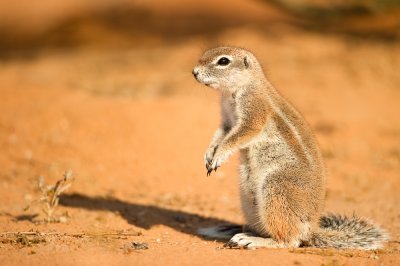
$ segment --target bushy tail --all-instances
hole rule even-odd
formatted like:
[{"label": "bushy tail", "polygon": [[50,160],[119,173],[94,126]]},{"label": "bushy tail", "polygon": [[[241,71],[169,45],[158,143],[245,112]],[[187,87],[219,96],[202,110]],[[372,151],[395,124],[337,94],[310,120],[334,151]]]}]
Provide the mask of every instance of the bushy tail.
[{"label": "bushy tail", "polygon": [[309,244],[316,247],[323,247],[346,248],[354,249],[373,250],[382,248],[384,242],[388,241],[389,237],[388,233],[373,223],[365,219],[356,217],[349,217],[331,214],[320,218],[320,230],[313,233],[311,240]]}]

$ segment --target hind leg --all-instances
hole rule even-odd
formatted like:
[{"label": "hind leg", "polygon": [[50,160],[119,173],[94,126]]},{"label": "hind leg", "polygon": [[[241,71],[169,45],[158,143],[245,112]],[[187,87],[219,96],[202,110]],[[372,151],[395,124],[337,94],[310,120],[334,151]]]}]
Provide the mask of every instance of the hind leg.
[{"label": "hind leg", "polygon": [[[263,183],[263,189],[260,194],[261,198],[258,211],[259,219],[258,227],[256,233],[260,236],[266,237],[269,235],[271,238],[266,245],[265,242],[258,239],[255,240],[254,246],[277,247],[288,247],[297,248],[305,241],[309,240],[312,229],[315,225],[315,217],[317,217],[317,208],[312,204],[313,200],[312,195],[307,189],[293,185],[294,181],[289,178],[282,175],[274,179],[271,178]],[[283,176],[285,178],[278,178]]]},{"label": "hind leg", "polygon": [[270,248],[286,248],[291,247],[296,248],[300,246],[302,242],[309,239],[311,228],[314,223],[313,217],[316,212],[307,204],[312,201],[308,192],[296,187],[282,179],[278,179],[279,183],[270,179],[265,181],[258,193],[257,204],[252,208],[257,210],[256,214],[257,221],[251,220],[249,225],[251,232],[241,233],[234,235],[226,245],[228,247],[259,248],[263,247]]}]

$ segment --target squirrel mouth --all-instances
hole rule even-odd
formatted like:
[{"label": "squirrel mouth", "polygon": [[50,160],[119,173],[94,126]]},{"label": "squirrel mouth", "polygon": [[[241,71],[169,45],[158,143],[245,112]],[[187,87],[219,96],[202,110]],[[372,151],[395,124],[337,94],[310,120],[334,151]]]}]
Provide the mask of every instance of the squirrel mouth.
[{"label": "squirrel mouth", "polygon": [[197,76],[195,76],[195,79],[200,83],[208,87],[214,88],[218,88],[218,84],[214,82],[208,81],[203,80]]},{"label": "squirrel mouth", "polygon": [[210,87],[216,89],[219,87],[217,83],[204,83],[204,85],[207,85],[205,86]]},{"label": "squirrel mouth", "polygon": [[209,87],[213,85],[214,84],[216,83],[202,81],[202,80],[197,79],[197,81],[203,84],[204,85]]}]

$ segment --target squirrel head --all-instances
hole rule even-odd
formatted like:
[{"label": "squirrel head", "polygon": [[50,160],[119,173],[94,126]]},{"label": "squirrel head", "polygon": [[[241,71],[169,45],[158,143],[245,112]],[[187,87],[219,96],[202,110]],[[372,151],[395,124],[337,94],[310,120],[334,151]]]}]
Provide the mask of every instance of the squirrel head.
[{"label": "squirrel head", "polygon": [[194,67],[192,72],[197,81],[213,88],[234,93],[241,89],[247,88],[253,84],[263,76],[262,70],[255,56],[247,50],[235,47],[218,47],[207,50],[200,58],[198,65]]}]

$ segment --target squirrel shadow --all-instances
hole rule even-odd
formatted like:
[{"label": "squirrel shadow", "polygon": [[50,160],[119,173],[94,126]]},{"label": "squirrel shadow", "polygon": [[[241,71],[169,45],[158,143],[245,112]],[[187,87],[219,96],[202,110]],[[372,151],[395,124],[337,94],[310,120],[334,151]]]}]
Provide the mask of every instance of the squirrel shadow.
[{"label": "squirrel shadow", "polygon": [[173,210],[159,207],[154,205],[145,205],[127,202],[111,197],[91,197],[77,193],[60,196],[60,205],[68,207],[83,208],[89,210],[118,212],[129,224],[145,229],[149,229],[154,226],[162,224],[181,232],[200,237],[204,239],[210,239],[197,233],[197,229],[201,227],[213,226],[222,224],[227,225],[236,225],[228,221],[216,218],[209,217],[177,210]]}]

